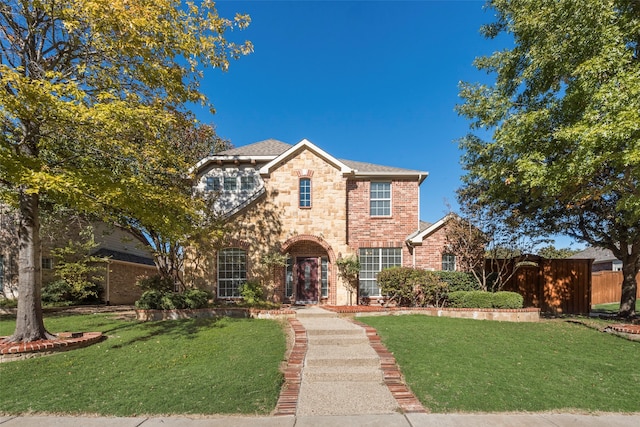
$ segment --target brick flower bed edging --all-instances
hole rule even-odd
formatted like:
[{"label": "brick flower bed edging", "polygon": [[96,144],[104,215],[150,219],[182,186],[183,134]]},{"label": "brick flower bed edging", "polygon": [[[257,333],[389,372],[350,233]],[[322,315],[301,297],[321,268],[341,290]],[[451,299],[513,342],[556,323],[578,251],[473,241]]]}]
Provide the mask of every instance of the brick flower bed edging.
[{"label": "brick flower bed edging", "polygon": [[274,413],[277,416],[292,415],[296,414],[302,376],[302,371],[307,350],[308,343],[306,330],[299,320],[289,317],[288,321],[294,333],[294,344],[288,356],[287,364],[284,370],[284,381]]},{"label": "brick flower bed edging", "polygon": [[393,307],[371,306],[322,306],[322,308],[335,312],[339,314],[357,317],[364,316],[396,315],[415,314],[442,317],[465,318],[481,320],[489,320],[519,322],[536,322],[540,320],[540,308],[508,309],[487,309],[465,308],[441,308],[419,307]]},{"label": "brick flower bed edging", "polygon": [[370,346],[375,350],[379,357],[383,374],[384,381],[393,396],[404,413],[426,413],[428,412],[417,398],[404,382],[403,378],[394,356],[382,343],[376,329],[370,326],[352,319],[353,323],[363,328],[369,340]]},{"label": "brick flower bed edging", "polygon": [[[101,332],[91,332],[71,333],[66,332],[58,334],[58,339],[36,341],[23,343],[14,343],[0,344],[0,362],[11,360],[33,353],[48,353],[56,351],[65,351],[84,347],[101,341],[104,337]],[[1,341],[5,337],[0,337]]]},{"label": "brick flower bed edging", "polygon": [[212,308],[194,309],[172,310],[147,310],[135,309],[137,321],[147,321],[170,320],[194,318],[216,318],[221,317],[244,318],[273,319],[286,319],[295,317],[295,311],[287,309],[267,310],[236,307],[232,308]]},{"label": "brick flower bed edging", "polygon": [[609,330],[621,333],[632,334],[640,334],[640,325],[630,324],[618,324],[614,325],[606,326],[605,330]]}]

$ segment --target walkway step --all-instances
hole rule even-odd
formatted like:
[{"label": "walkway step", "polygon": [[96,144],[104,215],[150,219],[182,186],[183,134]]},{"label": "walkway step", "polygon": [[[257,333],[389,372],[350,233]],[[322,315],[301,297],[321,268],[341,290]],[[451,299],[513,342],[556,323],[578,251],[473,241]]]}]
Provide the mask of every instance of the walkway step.
[{"label": "walkway step", "polygon": [[311,383],[303,381],[298,402],[297,416],[312,415],[350,415],[373,414],[388,414],[397,412],[397,403],[385,386],[381,386],[381,381],[363,382],[341,382],[337,384],[329,382],[315,382]]},{"label": "walkway step", "polygon": [[382,371],[378,368],[373,366],[351,366],[346,372],[344,367],[338,367],[331,365],[333,366],[321,367],[315,367],[314,369],[303,372],[303,377],[305,381],[316,382],[377,382],[382,383],[383,379]]},{"label": "walkway step", "polygon": [[362,344],[369,344],[369,339],[363,334],[337,334],[333,335],[329,334],[317,334],[308,336],[308,343],[316,345],[329,345],[344,346]]}]

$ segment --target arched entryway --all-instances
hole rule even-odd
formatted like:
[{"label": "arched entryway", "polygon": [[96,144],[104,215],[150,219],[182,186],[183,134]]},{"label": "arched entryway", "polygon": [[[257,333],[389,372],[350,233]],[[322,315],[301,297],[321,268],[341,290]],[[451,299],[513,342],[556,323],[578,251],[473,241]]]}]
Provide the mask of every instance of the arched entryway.
[{"label": "arched entryway", "polygon": [[297,304],[336,304],[336,283],[337,277],[335,265],[335,254],[329,244],[320,237],[311,235],[298,235],[286,241],[282,248],[282,252],[288,254],[288,261],[285,273],[285,299]]}]

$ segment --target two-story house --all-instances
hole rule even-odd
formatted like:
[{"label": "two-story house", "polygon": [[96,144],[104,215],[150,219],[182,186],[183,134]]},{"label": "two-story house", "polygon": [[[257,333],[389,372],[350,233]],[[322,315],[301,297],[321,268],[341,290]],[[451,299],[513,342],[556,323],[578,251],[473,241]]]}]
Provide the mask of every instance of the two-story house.
[{"label": "two-story house", "polygon": [[[215,209],[226,219],[227,231],[215,242],[209,242],[211,250],[205,253],[202,245],[192,248],[193,257],[200,259],[192,262],[185,276],[201,286],[207,286],[221,299],[240,297],[239,286],[247,280],[260,280],[272,300],[296,303],[324,303],[332,305],[349,304],[350,294],[338,272],[336,261],[342,257],[357,256],[360,262],[360,296],[376,302],[381,297],[376,278],[378,272],[389,266],[410,266],[441,271],[445,259],[449,268],[451,261],[443,248],[442,221],[432,225],[419,221],[420,185],[427,176],[426,172],[338,159],[305,139],[294,145],[271,139],[225,151],[204,159],[196,165],[199,180],[196,190],[216,195]],[[286,255],[286,265],[274,266],[267,261],[275,254]],[[423,243],[434,236],[439,236],[436,246]]]}]

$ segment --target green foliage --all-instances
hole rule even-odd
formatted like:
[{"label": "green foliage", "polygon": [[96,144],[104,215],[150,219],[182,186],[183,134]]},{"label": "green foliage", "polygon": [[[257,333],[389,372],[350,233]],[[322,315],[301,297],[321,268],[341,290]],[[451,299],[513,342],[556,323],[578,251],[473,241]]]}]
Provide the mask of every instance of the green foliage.
[{"label": "green foliage", "polygon": [[502,292],[470,291],[456,291],[448,294],[447,306],[454,308],[485,308],[508,309],[519,309],[523,307],[523,297],[517,293],[501,291]]},{"label": "green foliage", "polygon": [[548,245],[538,250],[537,256],[538,255],[545,258],[552,259],[560,259],[567,258],[581,251],[569,248],[556,248],[552,245]]},{"label": "green foliage", "polygon": [[261,303],[265,301],[264,294],[264,290],[260,282],[256,280],[249,280],[240,286],[240,293],[245,303],[249,305],[253,305]]},{"label": "green foliage", "polygon": [[448,290],[448,283],[440,281],[438,276],[435,272],[405,267],[392,267],[383,270],[378,274],[377,279],[381,289],[381,294],[389,296],[389,303],[394,302],[401,306],[440,306],[446,297]]},{"label": "green foliage", "polygon": [[47,284],[43,287],[41,296],[42,302],[58,305],[90,304],[101,302],[101,296],[104,288],[99,284],[89,282],[78,291],[76,287],[63,280],[57,280]]},{"label": "green foliage", "polygon": [[524,301],[522,295],[517,293],[513,292],[500,291],[493,294],[493,307],[501,309],[519,309],[523,307]]},{"label": "green foliage", "polygon": [[140,287],[143,291],[152,290],[156,290],[162,292],[174,292],[174,283],[172,277],[165,277],[158,275],[148,277],[144,277],[140,279],[136,282],[136,286]]},{"label": "green foliage", "polygon": [[506,217],[506,221],[546,234],[565,234],[594,246],[611,250],[629,271],[622,285],[621,316],[634,316],[640,253],[640,157],[638,148],[640,115],[640,70],[638,32],[640,25],[640,9],[637,1],[617,0],[541,0],[519,1],[493,0],[489,2],[497,21],[482,29],[489,39],[501,35],[513,38],[513,47],[475,60],[476,67],[495,76],[493,84],[461,83],[460,94],[465,102],[457,108],[459,113],[472,121],[471,126],[492,137],[487,142],[477,135],[468,135],[459,142],[464,152],[462,164],[466,172],[459,194],[461,199]]},{"label": "green foliage", "polygon": [[479,290],[479,285],[472,273],[456,271],[434,271],[433,273],[438,277],[439,281],[444,282],[448,285],[449,292]]},{"label": "green foliage", "polygon": [[135,302],[135,306],[140,309],[153,310],[170,310],[207,308],[210,296],[209,292],[197,289],[190,289],[182,293],[178,293],[164,290],[152,289],[144,292],[139,299]]}]

